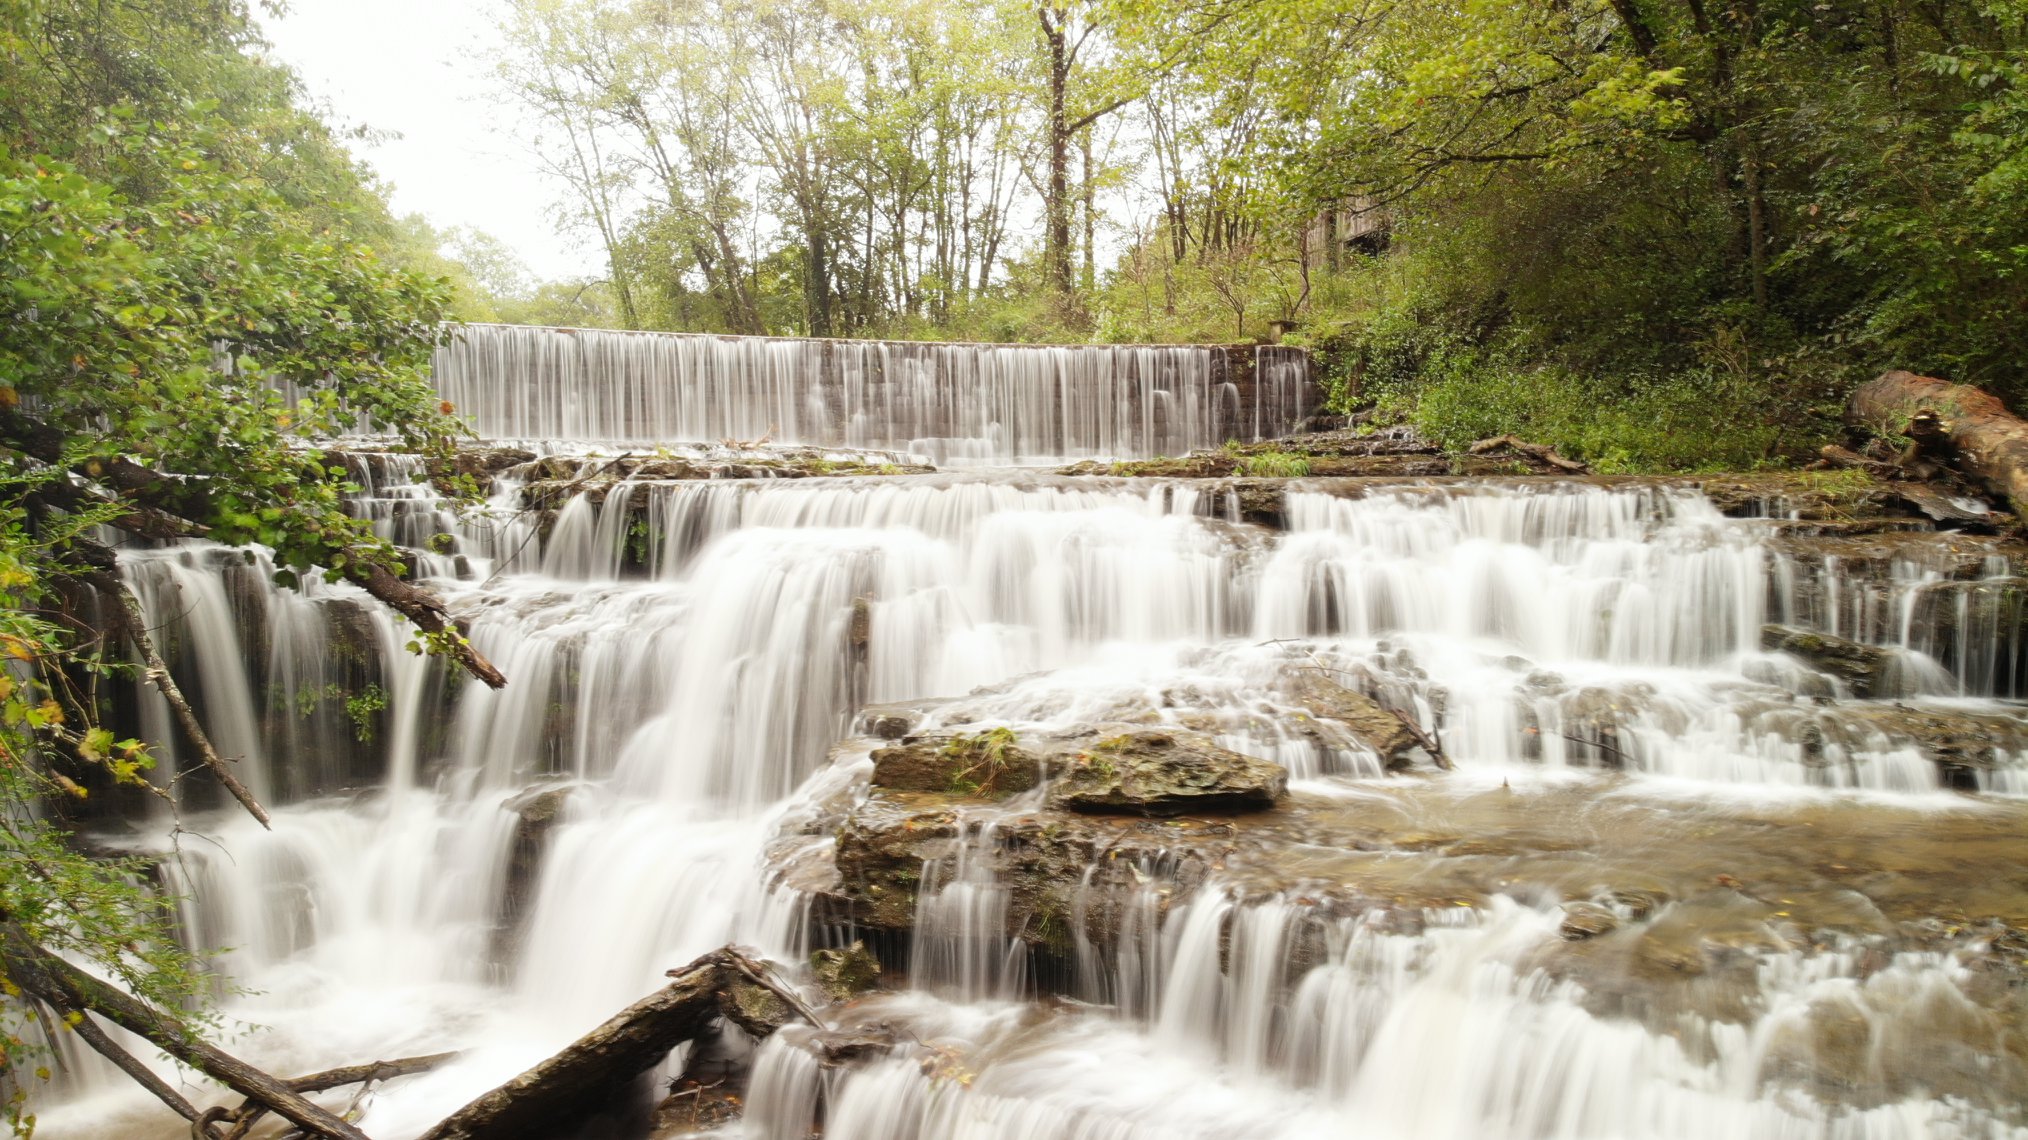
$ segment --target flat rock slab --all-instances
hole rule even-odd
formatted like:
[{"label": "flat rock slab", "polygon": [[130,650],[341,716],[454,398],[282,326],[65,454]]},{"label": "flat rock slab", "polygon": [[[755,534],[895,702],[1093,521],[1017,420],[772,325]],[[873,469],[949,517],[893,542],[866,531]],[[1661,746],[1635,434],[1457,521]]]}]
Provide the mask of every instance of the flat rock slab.
[{"label": "flat rock slab", "polygon": [[1224,749],[1195,734],[1167,731],[1134,731],[1102,739],[1072,756],[1048,791],[1050,807],[1088,813],[1123,813],[1156,816],[1255,811],[1272,807],[1287,794],[1287,773],[1280,765]]}]

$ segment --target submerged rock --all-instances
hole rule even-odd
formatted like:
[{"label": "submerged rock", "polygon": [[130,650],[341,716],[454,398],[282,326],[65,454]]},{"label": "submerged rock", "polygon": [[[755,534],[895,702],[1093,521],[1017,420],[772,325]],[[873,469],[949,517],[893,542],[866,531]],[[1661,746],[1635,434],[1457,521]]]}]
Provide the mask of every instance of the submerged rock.
[{"label": "submerged rock", "polygon": [[1564,916],[1560,928],[1561,936],[1567,941],[1579,941],[1597,937],[1617,929],[1620,923],[1617,915],[1608,907],[1592,902],[1571,902],[1563,905]]},{"label": "submerged rock", "polygon": [[1099,741],[1077,754],[1049,790],[1048,799],[1051,807],[1089,813],[1123,812],[1154,816],[1258,810],[1274,806],[1287,792],[1287,772],[1279,765],[1231,751],[1192,734],[1158,731],[1125,733]]}]

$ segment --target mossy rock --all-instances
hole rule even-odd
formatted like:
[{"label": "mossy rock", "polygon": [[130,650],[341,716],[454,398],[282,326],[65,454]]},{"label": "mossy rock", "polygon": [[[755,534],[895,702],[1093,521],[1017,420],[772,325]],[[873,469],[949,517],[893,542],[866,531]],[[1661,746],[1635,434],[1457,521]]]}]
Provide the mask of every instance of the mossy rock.
[{"label": "mossy rock", "polygon": [[1099,741],[1075,756],[1049,790],[1050,807],[1081,812],[1166,816],[1208,812],[1223,813],[1254,811],[1271,808],[1287,794],[1287,773],[1280,765],[1224,749],[1201,737],[1173,732],[1148,731],[1126,733]]},{"label": "mossy rock", "polygon": [[813,951],[810,956],[810,966],[819,986],[835,1001],[844,1001],[871,991],[878,986],[881,963],[862,941],[855,940],[850,946],[842,948],[826,948]]},{"label": "mossy rock", "polygon": [[1043,759],[1022,747],[1016,735],[1006,728],[992,728],[976,733],[903,738],[899,743],[874,750],[873,786],[889,790],[949,794],[998,800],[1034,788],[1043,776]]}]

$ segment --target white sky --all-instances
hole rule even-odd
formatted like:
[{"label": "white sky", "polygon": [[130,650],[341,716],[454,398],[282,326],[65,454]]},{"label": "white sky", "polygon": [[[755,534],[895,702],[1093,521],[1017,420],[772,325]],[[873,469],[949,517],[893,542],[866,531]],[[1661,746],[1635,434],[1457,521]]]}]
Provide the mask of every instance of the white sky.
[{"label": "white sky", "polygon": [[559,235],[554,224],[559,194],[541,175],[521,139],[527,132],[518,108],[494,94],[483,54],[494,39],[499,0],[291,0],[284,17],[261,16],[276,58],[298,70],[313,97],[327,104],[330,120],[341,129],[361,125],[400,136],[372,144],[352,139],[349,145],[393,186],[392,205],[398,213],[422,213],[437,227],[470,226],[489,232],[516,250],[539,278],[599,276],[602,260],[580,235]]}]

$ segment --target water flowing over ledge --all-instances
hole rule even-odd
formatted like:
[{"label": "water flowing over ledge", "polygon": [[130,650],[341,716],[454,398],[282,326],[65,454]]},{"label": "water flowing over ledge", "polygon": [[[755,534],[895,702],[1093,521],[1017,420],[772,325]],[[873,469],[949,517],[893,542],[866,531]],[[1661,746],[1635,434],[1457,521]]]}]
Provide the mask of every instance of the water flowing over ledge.
[{"label": "water flowing over ledge", "polygon": [[1297,429],[1318,403],[1306,351],[1275,346],[1154,346],[967,344],[770,338],[473,324],[454,326],[453,340],[435,356],[438,392],[473,421],[481,438],[639,443],[734,439],[892,449],[928,456],[937,463],[1030,463],[1084,457],[1143,458],[1278,436]]},{"label": "water flowing over ledge", "polygon": [[[263,1026],[246,1051],[286,1072],[456,1046],[466,1058],[380,1092],[362,1123],[375,1140],[403,1140],[648,990],[664,970],[732,940],[794,963],[816,944],[882,941],[903,990],[868,1000],[854,1022],[908,1028],[889,1056],[837,1070],[798,1032],[771,1039],[754,1058],[745,1137],[802,1138],[819,1111],[832,1137],[1331,1136],[1364,1126],[1390,1137],[2020,1137],[2028,1070],[2000,1044],[2017,1020],[1993,996],[2007,981],[2012,868],[2028,868],[2028,737],[2018,718],[2020,551],[2001,545],[1809,538],[1780,520],[1727,518],[1697,490],[1656,482],[1294,480],[1274,484],[1279,527],[1251,524],[1230,481],[1079,478],[1016,471],[801,478],[586,478],[605,463],[544,458],[494,473],[491,507],[461,518],[433,495],[412,456],[352,453],[358,513],[405,547],[513,683],[493,693],[404,650],[405,633],[346,585],[276,589],[262,555],[197,543],[129,552],[123,568],[177,670],[277,814],[276,831],[205,816],[205,783],[174,786],[219,845],[188,843],[161,873],[188,893],[181,925],[253,993],[232,1011]],[[1026,741],[1101,725],[1190,734],[1287,769],[1296,789],[1278,810],[1194,822],[1070,817],[1017,795],[1001,802],[869,786],[874,729],[943,738],[1004,728]],[[1455,772],[1390,757],[1340,730],[1306,684],[1319,674],[1438,729]],[[169,1140],[117,1079],[80,1058],[46,1135]],[[1897,661],[1870,698],[1761,642],[1773,622],[1859,639]],[[1971,724],[1985,735],[1942,756],[1905,727],[1917,715]],[[113,694],[133,722],[168,745],[165,712],[140,685]],[[893,841],[891,866],[865,880],[867,844]]]}]

